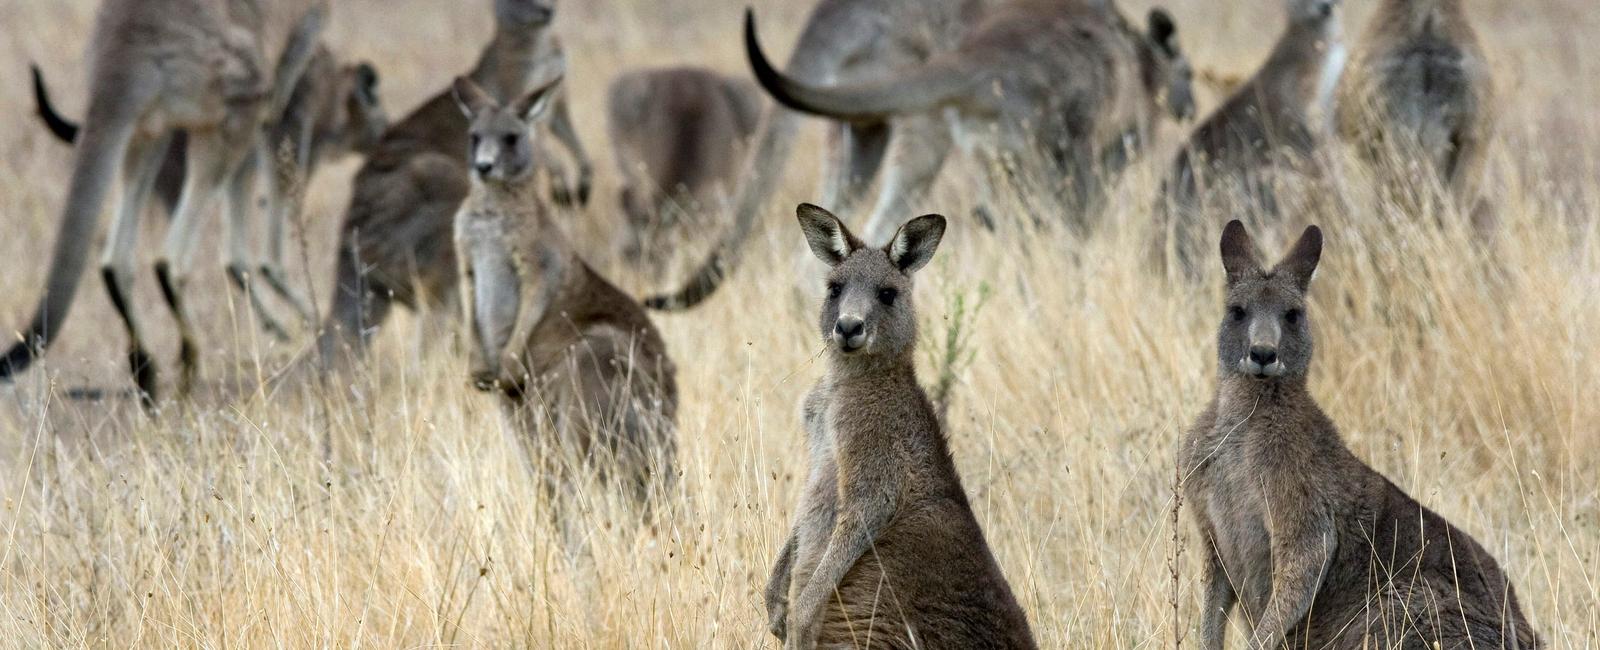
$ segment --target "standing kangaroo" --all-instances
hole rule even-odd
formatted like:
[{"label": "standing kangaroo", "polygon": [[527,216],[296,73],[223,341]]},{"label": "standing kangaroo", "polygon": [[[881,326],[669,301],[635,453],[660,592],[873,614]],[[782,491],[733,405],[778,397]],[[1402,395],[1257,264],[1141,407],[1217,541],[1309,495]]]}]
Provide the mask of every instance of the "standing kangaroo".
[{"label": "standing kangaroo", "polygon": [[[819,0],[810,14],[789,59],[785,72],[798,81],[815,84],[841,83],[856,80],[879,79],[955,47],[988,5],[1001,0]],[[764,114],[733,199],[733,224],[714,250],[676,291],[646,299],[647,308],[675,311],[690,309],[711,295],[736,267],[745,242],[753,232],[768,199],[780,184],[799,125],[800,113],[772,105]],[[933,149],[944,151],[950,148],[944,125],[935,122],[892,124],[882,121],[831,122],[823,160],[821,203],[838,212],[849,212],[863,198],[876,177],[889,149]]]},{"label": "standing kangaroo", "polygon": [[616,477],[642,504],[653,486],[670,479],[674,453],[675,371],[659,332],[637,302],[601,277],[579,257],[539,197],[533,172],[536,156],[531,134],[537,119],[552,103],[559,77],[502,107],[469,77],[454,83],[454,96],[469,120],[472,189],[454,220],[461,295],[473,336],[471,376],[479,390],[498,391],[520,427],[532,461],[552,481],[566,464],[592,464],[601,477]]},{"label": "standing kangaroo", "polygon": [[[457,262],[450,241],[453,218],[470,188],[468,165],[461,154],[469,126],[446,88],[387,130],[358,172],[341,231],[333,302],[319,339],[320,358],[326,368],[346,346],[357,356],[396,302],[413,309],[448,306],[455,298]],[[549,28],[554,14],[552,0],[494,0],[495,33],[468,77],[499,102],[522,96],[532,82],[558,75],[566,66],[560,43]],[[586,199],[592,167],[575,132],[564,97],[557,96],[547,118],[550,131],[579,162],[578,186],[567,194]]]},{"label": "standing kangaroo", "polygon": [[956,472],[945,435],[915,373],[916,318],[911,300],[911,276],[930,261],[945,231],[945,217],[928,214],[904,224],[884,248],[866,247],[835,216],[815,205],[801,204],[796,212],[810,249],[831,267],[819,328],[828,348],[828,371],[805,399],[803,413],[811,463],[792,531],[781,550],[765,593],[772,631],[791,649],[869,646],[891,648],[1035,648],[1028,621],[988,547]]},{"label": "standing kangaroo", "polygon": [[[188,394],[197,373],[198,349],[183,297],[203,217],[208,216],[225,185],[234,190],[245,176],[237,170],[255,152],[262,124],[285,105],[311,57],[330,8],[327,0],[105,0],[98,11],[91,43],[89,101],[46,286],[30,325],[0,360],[0,380],[16,375],[41,355],[63,325],[76,292],[101,209],[118,169],[122,171],[121,199],[102,260],[102,277],[130,337],[129,363],[145,406],[152,408],[158,395],[156,365],[146,350],[144,334],[131,308],[130,291],[135,271],[139,219],[171,141],[179,130],[187,133],[187,173],[155,270],[180,335],[180,393]],[[236,240],[242,237],[249,206],[241,203],[237,191],[228,191],[229,231]]]},{"label": "standing kangaroo", "polygon": [[1288,23],[1266,61],[1254,75],[1196,128],[1174,160],[1157,205],[1163,235],[1155,243],[1158,256],[1164,258],[1170,237],[1181,269],[1194,276],[1205,241],[1211,241],[1216,231],[1206,226],[1204,197],[1223,189],[1242,189],[1245,199],[1268,214],[1277,212],[1272,187],[1277,172],[1289,171],[1311,160],[1326,131],[1319,119],[1330,114],[1330,100],[1347,58],[1337,12],[1339,0],[1286,0]]},{"label": "standing kangaroo", "polygon": [[1240,221],[1231,221],[1223,231],[1220,248],[1227,279],[1227,308],[1218,333],[1218,384],[1215,397],[1187,435],[1182,452],[1185,493],[1193,508],[1206,555],[1201,647],[1221,650],[1232,606],[1239,604],[1252,628],[1248,648],[1535,648],[1539,646],[1504,572],[1483,547],[1353,455],[1305,388],[1313,349],[1305,295],[1321,255],[1321,230],[1310,226],[1283,260],[1269,270],[1260,265],[1254,243]]},{"label": "standing kangaroo", "polygon": [[[378,74],[369,63],[339,65],[326,46],[317,47],[281,113],[268,121],[260,156],[268,157],[266,251],[258,271],[271,289],[292,306],[306,322],[312,320],[310,304],[289,286],[282,264],[287,225],[299,218],[307,184],[321,162],[371,150],[389,123],[377,92]],[[186,171],[187,134],[179,130],[172,139],[153,184],[154,193],[170,214],[176,207]],[[81,127],[56,112],[38,67],[32,69],[38,115],[55,136],[67,143],[75,142]],[[260,307],[247,269],[231,265],[228,271],[236,286],[247,293],[255,306]],[[286,331],[263,309],[257,310],[264,328],[285,337]],[[256,157],[246,158],[239,173],[253,173]],[[249,184],[240,184],[237,190],[248,191]],[[245,259],[241,253],[234,262]]]},{"label": "standing kangaroo", "polygon": [[[1065,179],[1063,208],[1081,225],[1083,213],[1094,211],[1105,178],[1114,178],[1138,150],[1162,112],[1182,120],[1193,111],[1190,67],[1176,41],[1176,26],[1168,13],[1158,7],[1149,13],[1147,31],[1136,30],[1113,4],[1079,0],[1013,0],[990,9],[955,50],[932,58],[923,65],[854,84],[825,87],[788,78],[773,68],[762,53],[747,14],[746,46],[756,78],[782,105],[848,122],[904,121],[940,124],[947,108],[952,116],[946,138],[977,157],[981,170],[992,172],[1021,163],[1045,162],[1050,179]],[[892,225],[891,219],[925,193],[942,167],[948,149],[919,146],[892,149],[888,155],[886,177],[865,228],[866,241],[883,241]],[[991,173],[980,198],[983,205],[993,205],[996,180]]]},{"label": "standing kangaroo", "polygon": [[[1464,209],[1471,210],[1480,198],[1487,147],[1494,127],[1493,83],[1484,52],[1459,0],[1385,0],[1374,15],[1350,69],[1341,82],[1335,119],[1340,135],[1376,161],[1391,146],[1401,154],[1418,156],[1442,179]],[[1403,167],[1390,165],[1388,172],[1403,176]]]},{"label": "standing kangaroo", "polygon": [[737,178],[746,142],[756,128],[761,108],[761,95],[754,84],[699,67],[672,67],[633,71],[617,77],[608,90],[608,130],[623,183],[620,199],[626,221],[618,239],[618,248],[626,260],[658,268],[663,261],[663,237],[676,225],[694,224],[698,230],[709,224],[693,216],[718,210],[722,194]]}]

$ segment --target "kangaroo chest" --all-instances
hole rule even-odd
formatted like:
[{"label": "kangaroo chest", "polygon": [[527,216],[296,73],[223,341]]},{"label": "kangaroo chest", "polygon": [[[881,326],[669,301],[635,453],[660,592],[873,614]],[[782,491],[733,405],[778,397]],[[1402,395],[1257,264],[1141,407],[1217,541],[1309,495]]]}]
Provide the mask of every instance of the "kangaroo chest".
[{"label": "kangaroo chest", "polygon": [[825,550],[836,520],[838,493],[835,435],[829,421],[828,402],[819,391],[807,398],[803,416],[807,436],[808,458],[807,477],[798,510],[795,556],[791,577],[792,601],[798,596],[798,592],[809,579]]},{"label": "kangaroo chest", "polygon": [[1281,456],[1280,450],[1251,447],[1243,442],[1254,433],[1231,424],[1220,424],[1212,439],[1221,441],[1212,449],[1200,451],[1212,455],[1201,476],[1205,488],[1197,500],[1211,529],[1212,541],[1229,579],[1233,584],[1240,604],[1253,620],[1260,617],[1271,594],[1273,560],[1269,523],[1274,516],[1284,517],[1288,508],[1303,508],[1305,504],[1294,501],[1289,495],[1306,493],[1296,485],[1296,475],[1277,470],[1283,464],[1258,462],[1263,456]]}]

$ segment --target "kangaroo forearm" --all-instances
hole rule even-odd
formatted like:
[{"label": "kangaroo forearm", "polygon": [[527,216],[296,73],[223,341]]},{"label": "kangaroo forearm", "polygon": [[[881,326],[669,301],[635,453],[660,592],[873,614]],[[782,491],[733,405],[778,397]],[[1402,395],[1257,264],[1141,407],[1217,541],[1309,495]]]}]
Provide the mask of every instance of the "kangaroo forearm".
[{"label": "kangaroo forearm", "polygon": [[1253,630],[1250,648],[1272,648],[1282,643],[1290,628],[1300,622],[1310,610],[1321,584],[1325,569],[1332,554],[1332,548],[1323,549],[1321,540],[1317,540],[1315,550],[1296,556],[1284,553],[1279,556],[1283,559],[1275,558],[1272,592],[1262,617]]},{"label": "kangaroo forearm", "polygon": [[773,568],[764,590],[765,605],[770,612],[774,605],[787,599],[787,595],[790,587],[793,558],[797,541],[797,537],[792,531],[776,558]]}]

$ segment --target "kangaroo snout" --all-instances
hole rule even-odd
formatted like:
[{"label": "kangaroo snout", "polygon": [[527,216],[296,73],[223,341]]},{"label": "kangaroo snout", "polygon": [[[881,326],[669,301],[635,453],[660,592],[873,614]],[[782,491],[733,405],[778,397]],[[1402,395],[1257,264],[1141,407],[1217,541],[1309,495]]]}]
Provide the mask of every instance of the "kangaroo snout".
[{"label": "kangaroo snout", "polygon": [[1239,362],[1241,372],[1247,375],[1255,377],[1277,377],[1284,374],[1285,368],[1279,359],[1276,346],[1257,344],[1253,344],[1249,349],[1246,357]]},{"label": "kangaroo snout", "polygon": [[488,177],[493,170],[493,163],[490,161],[479,161],[475,163],[474,168],[479,177]]},{"label": "kangaroo snout", "polygon": [[836,322],[833,334],[834,339],[844,351],[849,352],[861,349],[866,343],[866,333],[864,320],[860,317],[851,315],[839,316]]}]

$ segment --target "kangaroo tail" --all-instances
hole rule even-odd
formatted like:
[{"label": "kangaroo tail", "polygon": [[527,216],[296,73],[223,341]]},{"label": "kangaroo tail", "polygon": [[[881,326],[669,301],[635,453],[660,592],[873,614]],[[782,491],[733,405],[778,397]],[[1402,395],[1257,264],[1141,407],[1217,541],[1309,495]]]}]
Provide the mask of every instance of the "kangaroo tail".
[{"label": "kangaroo tail", "polygon": [[78,144],[66,205],[64,209],[44,290],[29,326],[21,335],[21,340],[10,347],[0,359],[0,380],[8,379],[26,369],[40,356],[63,325],[86,265],[102,207],[134,133],[135,103],[125,97],[109,95],[96,97]]},{"label": "kangaroo tail", "polygon": [[53,105],[43,78],[41,69],[36,65],[31,65],[34,98],[36,103],[36,113],[55,137],[66,143],[73,143],[77,138],[80,131],[80,127],[60,114]]}]

